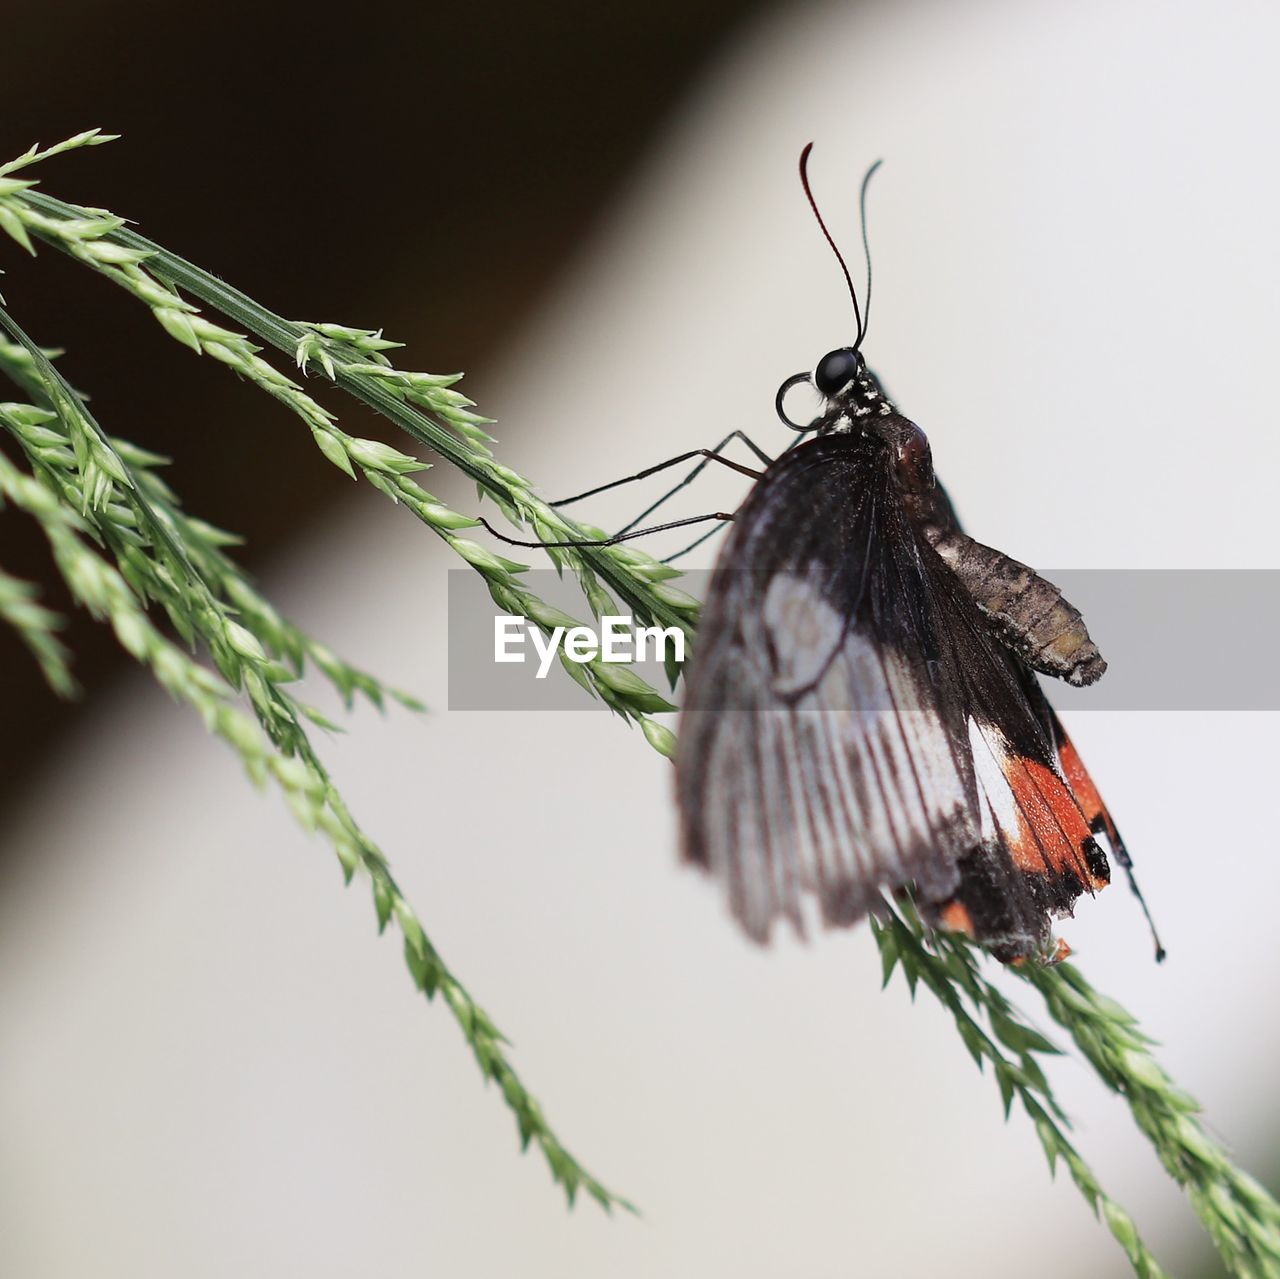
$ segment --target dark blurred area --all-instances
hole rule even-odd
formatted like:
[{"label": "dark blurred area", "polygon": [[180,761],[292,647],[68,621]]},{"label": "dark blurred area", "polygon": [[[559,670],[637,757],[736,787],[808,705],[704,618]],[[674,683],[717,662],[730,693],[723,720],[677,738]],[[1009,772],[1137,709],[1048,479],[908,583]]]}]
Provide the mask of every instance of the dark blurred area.
[{"label": "dark blurred area", "polygon": [[[368,7],[222,4],[214,8],[78,0],[53,6],[12,7],[4,16],[5,71],[0,83],[0,158],[97,126],[124,135],[122,141],[52,160],[35,171],[47,193],[128,216],[146,234],[288,316],[378,327],[412,346],[412,368],[470,371],[468,388],[483,401],[483,362],[528,313],[700,70],[755,6],[749,0],[647,5],[643,22],[610,7],[486,5]],[[247,538],[239,557],[251,567],[287,541],[303,537],[348,490],[296,421],[257,392],[168,339],[141,305],[50,248],[31,261],[8,238],[0,238],[1,292],[17,321],[41,344],[66,348],[59,367],[88,396],[103,428],[173,458],[168,476],[189,510]],[[0,627],[4,733],[0,733],[0,803],[20,792],[87,704],[123,669],[126,660],[107,632],[69,606],[39,534],[22,517],[0,511],[0,565],[42,585],[44,601],[65,614],[83,696],[75,705],[56,701],[8,627]],[[388,436],[348,401],[335,406],[354,433]]]}]

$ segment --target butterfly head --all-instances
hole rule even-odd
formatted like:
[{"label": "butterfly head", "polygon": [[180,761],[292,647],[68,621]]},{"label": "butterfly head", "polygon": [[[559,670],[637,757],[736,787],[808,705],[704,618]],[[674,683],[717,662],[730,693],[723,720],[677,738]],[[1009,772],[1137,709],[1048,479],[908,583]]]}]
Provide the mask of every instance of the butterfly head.
[{"label": "butterfly head", "polygon": [[[779,390],[776,402],[777,412],[784,424],[803,434],[851,431],[868,418],[885,416],[894,412],[894,407],[885,395],[879,382],[856,347],[845,347],[831,351],[822,358],[812,373],[800,373],[786,380]],[[808,423],[796,422],[788,416],[783,406],[784,399],[792,387],[802,383],[810,386],[823,398],[823,407]]]},{"label": "butterfly head", "polygon": [[818,364],[813,375],[813,384],[818,391],[827,398],[833,397],[855,381],[859,373],[865,369],[865,362],[856,348],[846,347],[829,352]]},{"label": "butterfly head", "polygon": [[[825,398],[828,418],[835,411],[837,422],[847,419],[854,422],[872,415],[884,415],[893,411],[893,406],[887,399],[879,382],[856,347],[847,347],[831,351],[820,360],[812,376],[812,385]],[[826,429],[836,429],[834,423]]]}]

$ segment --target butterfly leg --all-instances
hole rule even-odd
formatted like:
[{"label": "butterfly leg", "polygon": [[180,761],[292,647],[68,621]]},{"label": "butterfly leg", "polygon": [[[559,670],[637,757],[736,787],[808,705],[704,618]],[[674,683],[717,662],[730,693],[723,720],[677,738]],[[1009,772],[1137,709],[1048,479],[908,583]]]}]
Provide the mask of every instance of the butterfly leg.
[{"label": "butterfly leg", "polygon": [[663,557],[661,563],[670,564],[688,554],[711,538],[719,531],[721,526],[717,526],[708,530],[680,550],[670,555]]},{"label": "butterfly leg", "polygon": [[596,548],[607,547],[650,534],[685,526],[712,521],[724,522],[734,520],[732,513],[718,512],[685,518],[637,529],[623,531],[604,539],[572,539],[553,541],[514,539],[495,528],[485,519],[479,516],[479,523],[491,534],[509,545],[528,548]]},{"label": "butterfly leg", "polygon": [[[717,527],[708,530],[682,549],[670,555],[663,557],[662,562],[667,565],[688,554],[711,538],[721,530]],[[810,430],[798,431],[797,437],[783,450],[784,454],[802,443],[805,437],[811,434]],[[742,439],[756,451],[759,456],[769,464],[769,460],[765,456],[744,434]]]},{"label": "butterfly leg", "polygon": [[736,430],[730,433],[713,448],[692,450],[633,474],[550,504],[555,507],[561,507],[650,476],[697,457],[701,459],[682,480],[661,496],[621,529],[619,533],[628,533],[670,499],[694,481],[709,464],[713,461],[753,478],[758,478],[760,473],[722,456],[722,451],[736,439],[741,440],[764,466],[770,465],[773,460],[742,431]]}]

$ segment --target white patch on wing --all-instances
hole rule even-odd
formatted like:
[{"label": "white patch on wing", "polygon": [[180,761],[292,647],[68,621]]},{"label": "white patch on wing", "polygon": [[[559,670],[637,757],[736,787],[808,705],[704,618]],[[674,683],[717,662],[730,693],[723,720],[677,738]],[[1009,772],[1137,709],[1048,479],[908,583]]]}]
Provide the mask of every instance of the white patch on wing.
[{"label": "white patch on wing", "polygon": [[1003,763],[1008,753],[1004,748],[1003,739],[991,728],[985,732],[973,716],[968,719],[969,738],[979,787],[987,801],[981,814],[984,839],[996,837],[997,831],[991,829],[992,818],[1003,833],[1017,831],[1021,823],[1021,815],[1013,792],[1003,770]]},{"label": "white patch on wing", "polygon": [[[778,917],[788,918],[803,935],[816,913],[827,924],[847,924],[867,911],[877,891],[913,880],[937,900],[955,888],[959,859],[995,829],[985,798],[975,805],[968,753],[953,738],[951,714],[910,630],[887,641],[875,632],[870,616],[853,617],[830,601],[824,569],[777,574],[763,584],[754,645],[729,645],[720,653],[711,699],[715,712],[689,711],[681,749],[703,751],[698,794],[688,808],[697,825],[696,855],[726,885],[731,909],[752,937],[764,942]],[[978,739],[989,776],[982,789],[1009,796],[986,741]]]},{"label": "white patch on wing", "polygon": [[762,619],[775,659],[773,690],[782,696],[802,691],[820,677],[841,641],[848,620],[825,599],[816,583],[791,573],[779,573],[770,580],[762,605]]}]

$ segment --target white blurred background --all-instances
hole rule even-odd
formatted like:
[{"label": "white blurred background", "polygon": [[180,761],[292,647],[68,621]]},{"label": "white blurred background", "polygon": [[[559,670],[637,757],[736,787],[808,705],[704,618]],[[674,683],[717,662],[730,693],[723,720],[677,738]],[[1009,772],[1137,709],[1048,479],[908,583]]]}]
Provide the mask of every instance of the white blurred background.
[{"label": "white blurred background", "polygon": [[[606,714],[448,714],[444,707],[446,549],[362,485],[319,537],[270,566],[264,585],[295,617],[353,660],[422,695],[429,715],[360,713],[324,754],[448,961],[513,1041],[515,1063],[570,1149],[644,1213],[609,1221],[589,1202],[566,1214],[539,1156],[523,1157],[499,1094],[485,1089],[446,1010],[416,997],[392,938],[377,939],[365,888],[344,889],[332,854],[296,829],[276,797],[254,794],[227,753],[141,677],[129,682],[57,760],[2,832],[25,851],[0,900],[0,1274],[17,1277],[427,1274],[643,1277],[1125,1275],[1128,1264],[1065,1179],[1053,1183],[1025,1117],[1002,1123],[997,1093],[926,995],[913,1007],[899,979],[885,993],[867,930],[757,952],[731,926],[711,885],[676,866],[669,765]],[[788,442],[771,409],[778,382],[853,336],[846,294],[794,177],[800,146],[817,142],[810,172],[828,221],[855,258],[857,184],[869,161],[884,155],[869,210],[877,282],[867,354],[897,401],[929,433],[937,465],[973,535],[1035,565],[1067,567],[1273,567],[1279,184],[1273,160],[1280,12],[1236,0],[1220,3],[803,5],[773,11],[722,52],[537,316],[468,387],[499,423],[500,457],[558,497],[744,428],[771,451]],[[1272,715],[1077,714],[1068,725],[1128,839],[1172,956],[1157,970],[1137,907],[1119,885],[1061,927],[1090,979],[1139,1013],[1168,1065],[1248,1168],[1278,1179],[1273,904],[1279,884]],[[1117,1102],[1072,1058],[1052,1070],[1088,1160],[1173,1270],[1214,1274],[1195,1220]],[[716,509],[743,485],[709,476],[672,515]],[[624,491],[588,512],[602,526],[631,517],[644,494]],[[1239,636],[1239,661],[1273,661],[1273,635]],[[438,469],[426,484],[468,511],[475,496]],[[409,349],[410,367],[433,367],[432,351]]]}]

